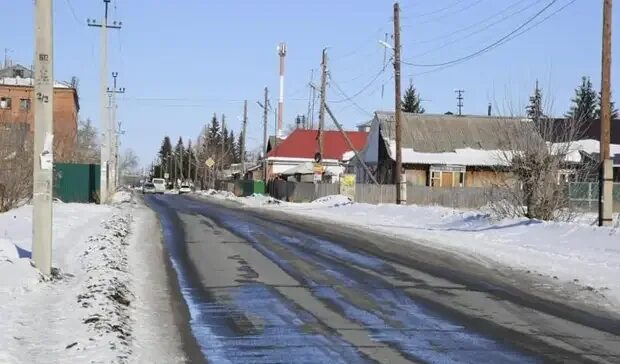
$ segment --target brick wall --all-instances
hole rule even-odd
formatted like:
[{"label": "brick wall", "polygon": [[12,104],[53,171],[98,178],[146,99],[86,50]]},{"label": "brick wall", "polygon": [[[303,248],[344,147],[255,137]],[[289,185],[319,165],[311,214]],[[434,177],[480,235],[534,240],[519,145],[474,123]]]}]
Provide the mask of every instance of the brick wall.
[{"label": "brick wall", "polygon": [[[78,114],[78,106],[76,102],[76,93],[75,89],[69,88],[54,88],[54,123],[55,159],[61,161],[70,159],[75,145],[77,132]],[[27,123],[31,132],[33,132],[34,113],[33,88],[25,86],[14,86],[0,85],[0,98],[5,97],[11,98],[11,104],[10,109],[0,109],[0,123]]]}]

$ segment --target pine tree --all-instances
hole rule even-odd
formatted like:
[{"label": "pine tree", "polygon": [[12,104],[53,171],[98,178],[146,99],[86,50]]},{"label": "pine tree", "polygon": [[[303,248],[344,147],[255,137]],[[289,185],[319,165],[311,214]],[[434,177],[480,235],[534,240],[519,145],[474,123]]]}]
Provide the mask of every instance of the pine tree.
[{"label": "pine tree", "polygon": [[182,165],[181,163],[180,165],[181,157],[184,161],[186,159],[185,154],[185,149],[183,143],[182,137],[179,137],[178,141],[175,147],[175,153],[174,157],[176,162],[174,165],[177,171],[177,177],[183,181],[183,177],[185,177],[183,173],[184,169]]},{"label": "pine tree", "polygon": [[[597,107],[595,113],[595,118],[600,120],[601,116],[601,107],[602,99],[601,94],[599,91],[597,98]],[[612,120],[617,119],[618,119],[619,113],[618,109],[615,108],[615,104],[612,100],[610,103],[610,108],[611,118]]]},{"label": "pine tree", "polygon": [[526,109],[527,116],[532,120],[538,121],[545,116],[543,112],[543,97],[542,92],[538,85],[538,79],[536,82],[534,93],[530,98],[530,102]]},{"label": "pine tree", "polygon": [[402,103],[402,111],[410,113],[424,113],[425,109],[420,105],[421,99],[415,88],[411,82],[409,86],[405,92],[404,97]]},{"label": "pine tree", "polygon": [[[246,161],[245,155],[242,155],[243,134],[243,132],[240,132],[237,142],[237,149],[238,153],[237,155],[238,163],[242,163]],[[247,152],[248,151],[244,151],[243,154],[246,154]]]},{"label": "pine tree", "polygon": [[[162,175],[168,171],[169,171],[170,157],[172,153],[172,147],[170,139],[167,135],[163,140],[160,149],[159,153],[160,164],[155,167],[155,175],[157,176]],[[162,167],[163,171],[159,172]]]},{"label": "pine tree", "polygon": [[219,122],[215,113],[214,114],[212,118],[211,123],[209,127],[209,133],[208,131],[209,139],[208,144],[209,146],[213,146],[220,145],[221,139],[221,134],[220,126]]},{"label": "pine tree", "polygon": [[575,96],[572,100],[573,104],[570,109],[565,115],[567,117],[580,122],[586,121],[595,117],[596,110],[598,102],[597,101],[597,92],[593,89],[591,81],[589,77],[583,76],[581,85],[575,90]]}]

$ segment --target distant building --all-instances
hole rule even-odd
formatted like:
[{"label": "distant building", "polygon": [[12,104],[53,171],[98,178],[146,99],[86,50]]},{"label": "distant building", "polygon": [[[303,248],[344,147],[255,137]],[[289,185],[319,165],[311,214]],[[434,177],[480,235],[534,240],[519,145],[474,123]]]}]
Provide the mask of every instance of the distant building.
[{"label": "distant building", "polygon": [[[34,85],[33,70],[18,64],[0,69],[0,123],[18,123],[27,124],[30,132],[34,132]],[[78,92],[75,84],[69,84],[55,81],[54,88],[54,152],[56,160],[67,160],[71,158],[75,145],[77,134],[79,103]]]},{"label": "distant building", "polygon": [[[318,150],[317,138],[318,134],[318,130],[296,129],[284,139],[278,142],[276,147],[268,150],[267,157],[267,178],[270,179],[285,172],[293,170],[298,167],[301,168],[306,166],[314,161],[314,157]],[[347,164],[352,157],[351,150],[343,134],[339,131],[328,130],[323,132],[324,137],[323,158],[322,164],[325,166],[325,175],[328,175],[333,182],[337,181],[340,175],[344,173]],[[359,151],[363,149],[366,145],[368,134],[367,132],[352,131],[345,131],[346,134],[355,148]]]}]

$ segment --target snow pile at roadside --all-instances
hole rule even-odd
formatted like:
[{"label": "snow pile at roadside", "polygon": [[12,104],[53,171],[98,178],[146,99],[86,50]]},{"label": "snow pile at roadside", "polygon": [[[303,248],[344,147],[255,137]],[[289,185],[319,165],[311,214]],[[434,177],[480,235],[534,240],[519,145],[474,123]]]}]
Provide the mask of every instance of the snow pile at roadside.
[{"label": "snow pile at roadside", "polygon": [[210,197],[218,199],[233,200],[237,200],[237,198],[233,193],[226,191],[222,191],[211,189],[203,191],[197,191],[196,193],[201,196]]},{"label": "snow pile at roadside", "polygon": [[[131,209],[97,205],[54,203],[53,261],[54,273],[50,278],[40,276],[37,270],[30,265],[32,230],[32,206],[27,205],[0,215],[0,323],[0,363],[43,362],[129,362],[132,323],[128,311],[132,296],[127,288],[129,280],[126,253],[126,238],[131,217]],[[113,200],[129,202],[130,195],[115,196]]]},{"label": "snow pile at roadside", "polygon": [[595,215],[587,214],[570,223],[536,221],[523,218],[496,220],[483,211],[466,211],[433,206],[370,205],[347,202],[345,196],[321,199],[312,203],[263,206],[297,214],[321,218],[333,223],[343,223],[413,240],[417,243],[425,244],[435,248],[459,253],[464,259],[490,266],[500,265],[547,277],[608,298],[620,306],[620,229],[617,221],[615,227],[601,228],[595,226]]},{"label": "snow pile at roadside", "polygon": [[115,204],[126,203],[130,202],[132,199],[132,194],[130,191],[126,190],[121,190],[114,194],[111,199],[111,203]]}]

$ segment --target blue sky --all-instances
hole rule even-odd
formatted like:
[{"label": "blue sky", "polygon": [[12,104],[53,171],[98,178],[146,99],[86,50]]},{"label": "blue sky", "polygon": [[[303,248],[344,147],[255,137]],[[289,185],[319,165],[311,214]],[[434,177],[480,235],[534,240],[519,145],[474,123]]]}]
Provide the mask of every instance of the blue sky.
[{"label": "blue sky", "polygon": [[[272,104],[276,103],[278,80],[277,43],[285,40],[288,45],[285,96],[285,124],[292,123],[296,115],[307,113],[310,71],[319,67],[322,47],[329,47],[330,71],[333,79],[348,96],[358,95],[349,103],[333,84],[327,94],[337,118],[349,127],[370,119],[373,110],[393,108],[393,74],[391,64],[382,74],[384,50],[377,42],[392,30],[392,0],[219,0],[112,0],[111,19],[123,21],[122,31],[111,31],[109,70],[119,72],[119,84],[128,90],[119,100],[119,118],[124,124],[123,146],[135,149],[144,165],[151,161],[164,135],[195,138],[214,112],[227,115],[227,123],[239,131],[244,98],[249,100],[248,142],[251,149],[262,144],[262,112],[255,101],[261,100],[265,85],[271,90]],[[524,34],[480,56],[448,68],[403,66],[403,88],[412,80],[422,96],[427,112],[438,113],[456,110],[455,89],[465,89],[464,114],[485,114],[489,102],[494,104],[496,113],[520,113],[538,78],[553,112],[559,115],[565,112],[582,74],[591,76],[595,87],[599,88],[602,0],[577,0],[563,10]],[[434,64],[460,58],[491,44],[520,25],[550,2],[541,0],[402,0],[402,27],[403,61],[419,64]],[[101,18],[103,10],[102,0],[54,0],[55,78],[64,81],[76,75],[80,80],[81,118],[90,118],[99,126],[99,32],[85,25],[85,18]],[[33,50],[33,0],[7,2],[0,14],[0,49],[9,48],[9,57],[18,63],[31,64]],[[567,4],[572,0],[557,0],[538,20]],[[620,56],[615,40],[613,60]],[[618,75],[617,61],[612,68],[612,76]],[[618,8],[614,8],[614,19],[620,21]]]}]

